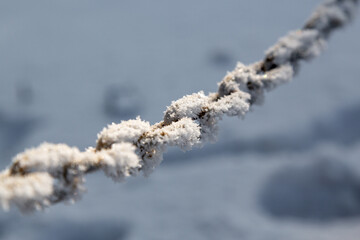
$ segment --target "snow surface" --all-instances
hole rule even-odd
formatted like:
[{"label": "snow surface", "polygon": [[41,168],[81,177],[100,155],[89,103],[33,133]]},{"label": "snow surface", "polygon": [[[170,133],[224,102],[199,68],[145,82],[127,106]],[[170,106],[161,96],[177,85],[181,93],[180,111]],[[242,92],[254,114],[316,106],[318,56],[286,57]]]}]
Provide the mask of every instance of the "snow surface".
[{"label": "snow surface", "polygon": [[[360,115],[359,76],[358,78],[360,25],[358,17],[349,27],[334,34],[322,56],[308,64],[304,64],[294,81],[266,94],[264,106],[257,107],[243,120],[227,118],[220,122],[218,142],[187,153],[175,149],[164,155],[164,161],[149,178],[135,178],[125,183],[115,184],[101,174],[89,175],[86,184],[88,191],[82,200],[71,206],[60,204],[41,213],[22,217],[16,210],[0,213],[0,239],[97,239],[101,236],[105,239],[264,239],[358,239],[360,232],[359,195]],[[142,119],[155,123],[161,119],[164,111],[171,101],[200,90],[216,92],[216,84],[239,61],[249,63],[262,59],[265,50],[288,32],[301,27],[319,1],[267,1],[263,0],[243,1],[228,0],[222,1],[150,1],[83,1],[16,1],[4,0],[0,4],[0,137],[1,167],[8,165],[15,154],[45,141],[62,142],[82,148],[95,145],[96,135],[105,125],[141,115]],[[126,87],[132,91],[133,95],[113,96],[115,100],[123,98],[128,105],[123,115],[107,113],[105,107],[109,99],[109,89]],[[287,174],[290,182],[282,186],[277,180]],[[306,195],[307,206],[292,195]],[[331,204],[337,205],[337,211],[326,211]],[[335,186],[346,184],[345,191],[339,191]],[[321,201],[325,202],[317,215],[312,209],[319,209]],[[281,197],[276,192],[283,195],[284,204],[276,203]],[[142,101],[130,101],[136,95]],[[349,207],[354,214],[344,214]],[[278,205],[284,206],[279,215]]]}]

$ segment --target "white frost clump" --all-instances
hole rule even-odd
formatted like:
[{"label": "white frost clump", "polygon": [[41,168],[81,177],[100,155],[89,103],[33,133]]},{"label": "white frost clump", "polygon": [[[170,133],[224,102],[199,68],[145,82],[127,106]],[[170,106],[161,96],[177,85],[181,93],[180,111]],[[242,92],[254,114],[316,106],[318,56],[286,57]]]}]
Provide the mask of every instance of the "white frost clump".
[{"label": "white frost clump", "polygon": [[172,102],[165,112],[164,117],[164,122],[166,125],[179,120],[183,118],[189,118],[193,120],[199,122],[201,135],[200,133],[201,142],[198,144],[202,144],[207,141],[213,141],[216,139],[217,131],[217,124],[219,117],[222,113],[217,114],[213,112],[214,108],[211,106],[215,103],[212,95],[206,96],[202,90],[200,92],[185,96],[178,100]]},{"label": "white frost clump", "polygon": [[23,174],[27,173],[36,172],[48,172],[53,175],[57,175],[63,171],[63,166],[69,164],[70,164],[80,157],[80,151],[76,148],[68,146],[64,144],[58,144],[42,143],[39,147],[26,150],[26,151],[17,155],[13,160],[14,170],[18,171]]},{"label": "white frost clump", "polygon": [[143,163],[142,170],[147,177],[160,163],[163,159],[163,154],[166,150],[167,146],[178,146],[184,150],[188,150],[200,143],[200,125],[193,120],[189,118],[183,118],[178,121],[173,122],[169,125],[159,128],[158,125],[155,125],[152,130],[148,132],[145,136],[140,139],[138,143],[139,144],[140,154],[143,159]]},{"label": "white frost clump", "polygon": [[100,151],[98,154],[101,160],[101,167],[107,176],[111,177],[115,181],[122,181],[126,177],[132,175],[137,174],[139,168],[141,167],[140,160],[137,154],[135,154],[135,146],[129,143],[117,143],[113,144],[110,150]]},{"label": "white frost clump", "polygon": [[8,171],[4,171],[6,172],[0,173],[0,202],[4,210],[8,210],[12,204],[13,205],[17,206],[21,211],[26,212],[42,209],[50,204],[48,199],[53,192],[53,181],[51,176],[47,173],[39,172],[41,173],[32,173],[25,176],[10,176]]},{"label": "white frost clump", "polygon": [[50,202],[67,201],[73,201],[80,198],[81,194],[84,192],[85,188],[83,187],[85,171],[94,164],[94,160],[90,161],[88,159],[88,152],[81,152],[76,148],[72,148],[63,144],[55,144],[43,143],[37,148],[28,149],[23,153],[19,154],[14,158],[13,163],[9,170],[10,177],[23,178],[27,178],[33,174],[31,173],[46,173],[51,179],[52,191],[50,195],[46,200]]},{"label": "white frost clump", "polygon": [[[215,140],[217,132],[217,122],[221,119],[223,115],[243,117],[249,109],[249,103],[250,95],[244,92],[241,92],[236,83],[231,86],[234,86],[234,92],[230,95],[222,97],[215,101],[212,95],[206,96],[201,90],[200,92],[185,96],[177,101],[173,101],[171,105],[165,110],[164,121],[165,125],[172,123],[173,124],[182,119],[189,118],[188,122],[191,123],[191,119],[199,123],[201,134],[200,138],[202,142],[211,141]],[[183,140],[180,145],[183,149]],[[229,82],[229,86],[233,83]],[[189,145],[192,147],[193,143]]]},{"label": "white frost clump", "polygon": [[213,103],[212,103],[211,107],[214,117],[221,119],[223,115],[232,116],[237,116],[241,118],[245,116],[245,115],[249,110],[250,106],[249,102],[250,98],[250,94],[240,91],[238,91],[230,94],[221,98],[217,101]]},{"label": "white frost clump", "polygon": [[317,30],[299,30],[290,32],[286,37],[280,38],[277,44],[269,49],[266,53],[267,57],[273,58],[273,63],[280,65],[285,63],[294,61],[296,59],[311,59],[319,55],[322,51],[324,49],[325,41],[322,39]]},{"label": "white frost clump", "polygon": [[179,121],[171,123],[171,124],[162,128],[156,129],[149,134],[149,138],[152,144],[156,144],[174,146],[178,146],[184,150],[188,150],[199,143],[200,137],[200,126],[196,122],[191,119],[186,117],[179,120]]},{"label": "white frost clump", "polygon": [[113,123],[102,130],[98,135],[97,146],[101,146],[105,148],[110,147],[112,143],[130,142],[135,143],[142,134],[150,130],[150,123],[142,120],[138,117],[134,120],[123,121],[119,124]]},{"label": "white frost clump", "polygon": [[307,28],[314,28],[326,34],[333,28],[339,27],[345,24],[350,21],[356,12],[357,8],[357,4],[358,0],[342,0],[338,1],[329,1],[324,4],[320,5],[314,12],[308,21],[306,25]]},{"label": "white frost clump", "polygon": [[[291,81],[294,74],[293,67],[289,64],[285,64],[264,73],[258,73],[259,63],[257,63],[247,66],[239,62],[238,62],[236,67],[233,72],[229,72],[219,84],[219,96],[229,96],[235,93],[239,92],[241,93],[239,97],[244,101],[240,102],[246,102],[252,104],[262,104],[264,100],[264,96],[265,90],[271,90],[281,84]],[[220,105],[221,99],[212,104]],[[233,116],[238,114],[228,114],[229,116]],[[240,113],[240,115],[247,111],[246,107],[244,112]]]},{"label": "white frost clump", "polygon": [[189,95],[187,95],[176,101],[173,101],[171,104],[164,113],[164,122],[166,126],[172,122],[177,121],[185,117],[193,119],[197,119],[199,118],[199,114],[204,111],[204,107],[205,108],[208,106],[209,102],[209,98],[205,95],[203,91],[200,91],[200,92]]}]

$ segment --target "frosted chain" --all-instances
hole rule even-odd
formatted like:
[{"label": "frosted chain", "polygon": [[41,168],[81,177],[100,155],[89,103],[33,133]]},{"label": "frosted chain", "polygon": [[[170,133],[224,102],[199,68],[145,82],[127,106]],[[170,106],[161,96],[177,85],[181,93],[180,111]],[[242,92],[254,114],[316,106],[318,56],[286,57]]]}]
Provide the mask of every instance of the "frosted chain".
[{"label": "frosted chain", "polygon": [[358,0],[332,0],[324,3],[317,8],[303,28],[289,33],[268,50],[264,60],[250,65],[238,63],[235,69],[227,74],[219,84],[218,92],[206,95],[201,91],[172,102],[165,112],[163,121],[151,126],[149,123],[138,118],[107,126],[98,135],[97,143],[95,148],[90,147],[82,153],[76,148],[61,144],[42,143],[39,147],[27,150],[15,156],[11,165],[0,173],[0,203],[4,209],[8,209],[11,205],[16,205],[22,212],[37,210],[61,201],[73,201],[79,198],[84,191],[83,183],[85,174],[93,171],[100,170],[116,181],[120,181],[129,176],[136,175],[141,171],[147,176],[162,160],[162,156],[167,146],[178,146],[184,150],[188,150],[195,146],[200,146],[208,141],[214,141],[217,133],[217,123],[224,115],[243,117],[249,110],[252,104],[262,104],[264,97],[264,92],[291,80],[299,68],[300,60],[309,60],[317,56],[323,49],[327,39],[332,32],[349,22],[355,14]]}]

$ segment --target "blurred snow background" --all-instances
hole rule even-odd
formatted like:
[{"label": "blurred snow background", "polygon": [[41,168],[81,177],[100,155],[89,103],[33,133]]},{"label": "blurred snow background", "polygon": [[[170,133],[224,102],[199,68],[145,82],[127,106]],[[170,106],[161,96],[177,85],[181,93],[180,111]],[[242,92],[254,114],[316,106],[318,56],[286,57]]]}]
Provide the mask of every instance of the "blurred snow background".
[{"label": "blurred snow background", "polygon": [[[88,192],[82,200],[71,206],[61,204],[31,216],[21,216],[16,210],[0,213],[0,239],[232,239],[257,240],[358,239],[360,232],[360,111],[359,81],[360,21],[358,17],[350,26],[332,36],[327,51],[314,61],[302,65],[301,71],[294,81],[267,94],[265,104],[248,115],[245,120],[226,118],[221,124],[218,142],[186,153],[173,148],[164,156],[164,162],[148,179],[138,177],[117,185],[101,174],[90,175],[87,179]],[[139,116],[154,123],[161,120],[165,108],[171,101],[200,90],[217,91],[216,83],[239,61],[249,63],[262,59],[264,51],[289,31],[301,27],[319,1],[253,0],[249,1],[227,0],[222,1],[114,0],[95,1],[45,0],[1,0],[0,5],[0,165],[3,169],[17,152],[45,141],[75,145],[83,149],[95,144],[96,134],[109,123]]]}]

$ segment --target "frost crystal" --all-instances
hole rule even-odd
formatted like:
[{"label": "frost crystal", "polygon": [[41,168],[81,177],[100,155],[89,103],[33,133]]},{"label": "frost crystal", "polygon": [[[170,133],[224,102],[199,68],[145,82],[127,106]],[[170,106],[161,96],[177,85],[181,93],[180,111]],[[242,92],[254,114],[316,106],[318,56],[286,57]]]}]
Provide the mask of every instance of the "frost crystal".
[{"label": "frost crystal", "polygon": [[52,195],[53,191],[53,181],[51,176],[47,173],[35,173],[29,174],[25,176],[10,176],[9,172],[4,172],[0,174],[0,202],[2,206],[5,210],[8,210],[11,204],[16,205],[20,210],[24,212],[28,212],[34,210],[38,210],[42,209],[50,204],[48,198]]},{"label": "frost crystal", "polygon": [[64,144],[58,144],[42,143],[39,147],[26,150],[25,152],[19,154],[13,159],[13,163],[11,171],[13,172],[15,171],[24,174],[34,172],[48,172],[52,175],[57,175],[61,174],[62,169],[58,166],[64,166],[73,162],[80,157],[80,151],[76,148],[72,148]]},{"label": "frost crystal", "polygon": [[102,159],[101,163],[101,167],[107,176],[111,177],[114,181],[122,181],[126,177],[136,174],[141,166],[139,157],[135,153],[135,146],[129,143],[118,143],[113,145],[109,151],[102,151],[98,153],[101,159]]},{"label": "frost crystal", "polygon": [[199,114],[204,111],[205,108],[208,107],[209,103],[209,98],[205,95],[203,91],[200,91],[200,92],[185,96],[180,99],[176,101],[173,101],[171,105],[169,106],[165,112],[164,117],[164,123],[167,125],[171,123],[172,122],[177,121],[185,117],[193,119],[197,119],[199,118]]},{"label": "frost crystal", "polygon": [[132,143],[136,142],[141,135],[146,132],[150,129],[150,122],[142,121],[139,117],[134,120],[123,121],[119,124],[113,123],[105,128],[98,134],[97,147],[98,149],[111,147],[110,146],[115,143],[126,142],[132,142]]}]

